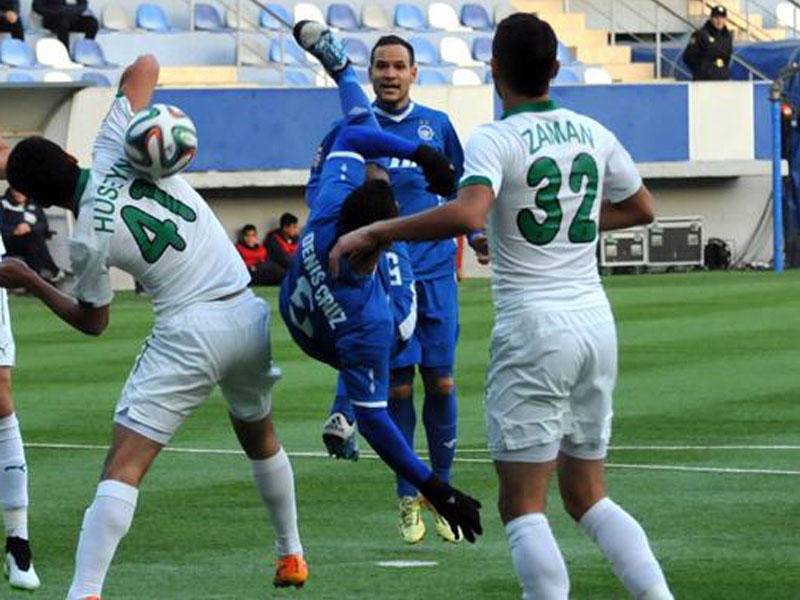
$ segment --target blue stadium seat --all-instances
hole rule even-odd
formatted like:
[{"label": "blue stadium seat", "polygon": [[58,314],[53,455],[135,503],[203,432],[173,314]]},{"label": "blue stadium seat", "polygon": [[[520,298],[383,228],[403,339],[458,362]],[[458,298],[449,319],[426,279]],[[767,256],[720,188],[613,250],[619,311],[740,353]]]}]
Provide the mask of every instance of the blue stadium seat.
[{"label": "blue stadium seat", "polygon": [[427,30],[427,20],[422,10],[418,5],[401,3],[396,6],[394,19],[396,27],[416,31],[423,31]]},{"label": "blue stadium seat", "polygon": [[576,61],[574,57],[571,52],[566,45],[559,41],[557,47],[557,58],[562,65],[573,65]]},{"label": "blue stadium seat", "polygon": [[417,83],[422,86],[433,85],[447,85],[450,83],[446,75],[440,71],[435,69],[420,69],[418,74]]},{"label": "blue stadium seat", "polygon": [[487,69],[484,75],[484,83],[490,85],[494,83],[491,69]]},{"label": "blue stadium seat", "polygon": [[15,67],[35,67],[37,63],[33,49],[23,41],[12,39],[5,39],[0,46],[0,62],[7,65]]},{"label": "blue stadium seat", "polygon": [[286,70],[285,75],[285,82],[287,86],[300,87],[312,87],[315,85],[311,74],[300,70]]},{"label": "blue stadium seat", "polygon": [[6,82],[9,83],[32,83],[36,82],[36,78],[30,73],[25,72],[12,71],[7,75]]},{"label": "blue stadium seat", "polygon": [[486,63],[490,63],[492,56],[492,38],[486,37],[479,37],[474,39],[472,46],[472,55],[474,59]]},{"label": "blue stadium seat", "polygon": [[81,82],[86,82],[99,87],[111,87],[112,85],[111,81],[103,74],[96,72],[87,72],[81,75]]},{"label": "blue stadium seat", "polygon": [[582,83],[582,75],[577,68],[569,66],[564,66],[559,69],[559,71],[552,83],[555,85],[566,84]]},{"label": "blue stadium seat", "polygon": [[335,3],[328,6],[327,21],[329,25],[344,31],[356,31],[360,29],[359,21],[353,7],[348,4]]},{"label": "blue stadium seat", "polygon": [[429,41],[425,38],[419,36],[410,38],[409,42],[414,49],[416,62],[421,65],[435,66],[440,64],[439,50]]},{"label": "blue stadium seat", "polygon": [[136,27],[149,31],[164,33],[171,31],[171,25],[166,13],[162,7],[156,4],[143,4],[138,7],[136,15]]},{"label": "blue stadium seat", "polygon": [[[306,64],[305,52],[293,39],[283,38],[283,60],[284,64],[289,65]],[[280,40],[274,39],[270,46],[268,56],[270,62],[281,63],[282,61]]]},{"label": "blue stadium seat", "polygon": [[363,66],[369,63],[370,52],[367,46],[361,39],[355,38],[344,38],[342,42],[352,63],[358,66]]},{"label": "blue stadium seat", "polygon": [[466,27],[476,30],[492,30],[493,26],[491,18],[485,7],[479,4],[473,4],[469,3],[463,5],[461,9],[460,18],[461,24]]},{"label": "blue stadium seat", "polygon": [[270,3],[266,5],[270,12],[262,9],[259,19],[260,28],[275,31],[280,31],[285,27],[281,21],[273,15],[276,15],[288,23],[293,23],[293,20],[288,11],[282,4]]},{"label": "blue stadium seat", "polygon": [[94,40],[80,38],[75,41],[72,51],[72,57],[74,61],[85,66],[100,68],[113,66],[106,59],[102,47]]},{"label": "blue stadium seat", "polygon": [[203,31],[222,31],[226,29],[221,16],[215,7],[209,4],[199,3],[194,5],[194,23],[195,29]]}]

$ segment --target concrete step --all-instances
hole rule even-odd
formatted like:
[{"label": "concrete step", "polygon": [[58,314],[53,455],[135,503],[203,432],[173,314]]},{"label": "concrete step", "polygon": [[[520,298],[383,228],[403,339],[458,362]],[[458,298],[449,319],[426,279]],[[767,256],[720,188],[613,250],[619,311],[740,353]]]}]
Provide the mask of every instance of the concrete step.
[{"label": "concrete step", "polygon": [[568,30],[556,31],[559,40],[569,47],[586,46],[584,47],[603,46],[608,46],[608,31],[604,30],[584,29],[586,30]]},{"label": "concrete step", "polygon": [[162,86],[190,86],[194,85],[225,86],[236,86],[238,79],[236,66],[193,66],[167,67],[161,66],[158,83]]},{"label": "concrete step", "polygon": [[614,81],[629,82],[637,82],[651,80],[655,77],[655,73],[654,65],[651,63],[630,63],[626,64],[603,64],[602,66],[611,76]]},{"label": "concrete step", "polygon": [[585,13],[562,13],[538,13],[539,18],[549,23],[558,36],[564,31],[581,31],[586,29]]},{"label": "concrete step", "polygon": [[575,52],[575,56],[577,60],[586,64],[604,64],[608,63],[621,64],[630,63],[631,57],[631,51],[630,47],[621,45],[613,46],[609,45],[603,46],[591,46],[577,45]]},{"label": "concrete step", "polygon": [[512,4],[514,8],[522,12],[526,12],[539,14],[544,13],[559,13],[563,12],[563,0],[515,0]]}]

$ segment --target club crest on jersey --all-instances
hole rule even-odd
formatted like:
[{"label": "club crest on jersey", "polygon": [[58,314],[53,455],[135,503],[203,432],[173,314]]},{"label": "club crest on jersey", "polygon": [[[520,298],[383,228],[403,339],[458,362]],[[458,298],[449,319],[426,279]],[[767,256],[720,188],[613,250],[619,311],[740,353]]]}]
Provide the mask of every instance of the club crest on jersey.
[{"label": "club crest on jersey", "polygon": [[424,141],[428,142],[433,140],[435,136],[433,129],[426,123],[424,123],[419,126],[417,133],[418,133],[418,137]]}]

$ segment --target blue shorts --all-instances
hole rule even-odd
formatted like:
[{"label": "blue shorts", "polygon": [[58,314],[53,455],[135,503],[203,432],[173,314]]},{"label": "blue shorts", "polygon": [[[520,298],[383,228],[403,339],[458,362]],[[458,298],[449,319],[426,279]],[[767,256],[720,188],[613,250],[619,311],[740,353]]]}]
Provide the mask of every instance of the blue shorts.
[{"label": "blue shorts", "polygon": [[426,368],[444,369],[452,371],[455,363],[455,354],[459,333],[458,308],[458,285],[454,274],[434,279],[416,282],[418,315],[415,332],[408,344],[392,361],[392,370],[416,365]]}]

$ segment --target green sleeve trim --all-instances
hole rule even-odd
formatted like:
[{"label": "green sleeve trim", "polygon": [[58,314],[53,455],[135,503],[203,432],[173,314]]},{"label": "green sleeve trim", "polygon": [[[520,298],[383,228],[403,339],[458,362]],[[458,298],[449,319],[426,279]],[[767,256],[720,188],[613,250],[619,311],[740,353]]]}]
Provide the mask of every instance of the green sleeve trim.
[{"label": "green sleeve trim", "polygon": [[460,182],[459,189],[470,186],[477,185],[482,185],[493,189],[493,185],[491,180],[487,177],[483,176],[469,176]]}]

